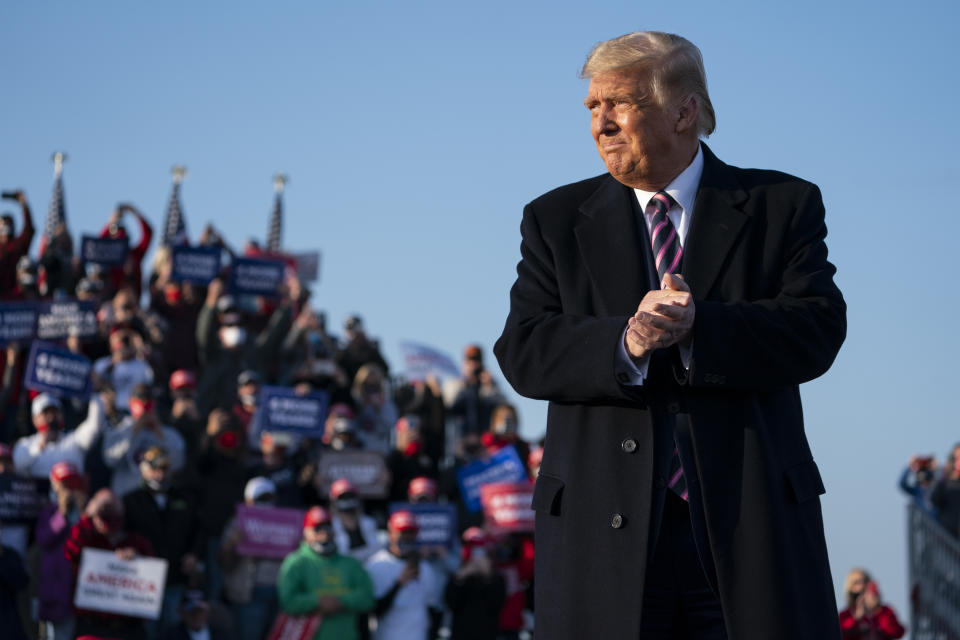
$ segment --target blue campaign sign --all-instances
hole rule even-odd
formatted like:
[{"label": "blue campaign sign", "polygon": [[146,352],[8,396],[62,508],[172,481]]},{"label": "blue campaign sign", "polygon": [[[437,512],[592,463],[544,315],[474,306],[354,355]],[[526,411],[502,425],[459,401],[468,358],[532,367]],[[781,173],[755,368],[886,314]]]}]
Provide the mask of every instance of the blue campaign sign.
[{"label": "blue campaign sign", "polygon": [[100,238],[83,234],[81,248],[81,260],[85,263],[94,263],[106,266],[124,266],[129,248],[127,238]]},{"label": "blue campaign sign", "polygon": [[38,340],[32,343],[26,370],[24,385],[28,388],[61,396],[71,396],[85,398],[89,396],[91,387],[91,362],[85,357],[60,346]]},{"label": "blue campaign sign", "polygon": [[67,300],[53,301],[36,303],[37,314],[36,329],[36,337],[41,340],[61,340],[73,335],[87,337],[96,335],[98,330],[97,311],[97,304],[93,301]]},{"label": "blue campaign sign", "polygon": [[280,260],[253,258],[235,258],[232,262],[230,273],[229,286],[231,293],[238,295],[256,295],[272,297],[278,296],[278,288],[283,282],[285,263]]},{"label": "blue campaign sign", "polygon": [[172,266],[171,279],[177,281],[186,281],[203,285],[208,284],[218,276],[220,268],[221,251],[220,247],[198,247],[174,246],[172,253]]},{"label": "blue campaign sign", "polygon": [[389,511],[391,515],[397,511],[403,510],[411,512],[414,516],[419,527],[417,542],[419,546],[444,546],[451,549],[457,536],[457,510],[455,504],[419,503],[394,503],[389,504]]},{"label": "blue campaign sign", "polygon": [[261,386],[258,412],[261,431],[287,431],[294,432],[308,438],[318,439],[322,437],[329,404],[329,393],[317,391],[302,395],[298,394],[291,387]]},{"label": "blue campaign sign", "polygon": [[37,312],[35,304],[30,302],[11,302],[7,303],[0,303],[0,344],[18,341],[28,341],[33,339],[35,335]]},{"label": "blue campaign sign", "polygon": [[514,447],[510,445],[501,449],[487,460],[476,461],[459,469],[457,473],[457,479],[462,498],[468,510],[472,512],[480,512],[482,508],[480,487],[486,484],[495,483],[514,483],[526,480],[526,471]]}]

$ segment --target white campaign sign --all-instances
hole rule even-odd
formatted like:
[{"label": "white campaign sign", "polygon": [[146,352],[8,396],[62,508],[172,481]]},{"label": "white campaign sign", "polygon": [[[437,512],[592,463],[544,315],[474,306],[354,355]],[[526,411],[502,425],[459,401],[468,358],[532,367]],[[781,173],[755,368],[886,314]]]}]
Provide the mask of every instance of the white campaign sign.
[{"label": "white campaign sign", "polygon": [[168,562],[162,559],[146,557],[138,557],[130,561],[119,559],[113,551],[85,548],[83,552],[77,582],[74,604],[80,609],[95,610],[148,619],[158,619],[162,604]]}]

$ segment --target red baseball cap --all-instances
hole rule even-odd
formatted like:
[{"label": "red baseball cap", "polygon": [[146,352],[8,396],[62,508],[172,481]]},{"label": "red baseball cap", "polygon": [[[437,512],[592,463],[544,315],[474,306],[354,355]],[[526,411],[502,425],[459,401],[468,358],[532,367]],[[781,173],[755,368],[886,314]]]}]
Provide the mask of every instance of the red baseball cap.
[{"label": "red baseball cap", "polygon": [[420,476],[411,480],[408,487],[408,496],[411,501],[420,496],[426,496],[433,498],[437,498],[437,483],[432,479],[425,476]]},{"label": "red baseball cap", "polygon": [[330,489],[330,500],[336,500],[346,493],[356,493],[355,487],[353,485],[347,478],[340,478],[333,482]]},{"label": "red baseball cap", "polygon": [[60,461],[53,465],[50,474],[50,480],[62,483],[66,488],[75,490],[86,489],[87,485],[87,478],[79,469],[76,465],[68,461]]},{"label": "red baseball cap", "polygon": [[170,377],[169,384],[171,391],[175,391],[184,388],[196,389],[196,377],[193,372],[185,369],[180,369],[173,372]]},{"label": "red baseball cap", "polygon": [[323,524],[331,524],[331,519],[329,513],[327,510],[319,506],[314,506],[306,512],[303,523],[303,528],[311,528],[311,529]]},{"label": "red baseball cap", "polygon": [[419,527],[413,514],[409,511],[401,510],[392,514],[388,522],[388,529],[391,531],[405,532],[406,531],[419,531]]},{"label": "red baseball cap", "polygon": [[463,544],[471,546],[481,546],[487,544],[488,540],[487,534],[481,527],[472,526],[465,530],[462,535]]}]

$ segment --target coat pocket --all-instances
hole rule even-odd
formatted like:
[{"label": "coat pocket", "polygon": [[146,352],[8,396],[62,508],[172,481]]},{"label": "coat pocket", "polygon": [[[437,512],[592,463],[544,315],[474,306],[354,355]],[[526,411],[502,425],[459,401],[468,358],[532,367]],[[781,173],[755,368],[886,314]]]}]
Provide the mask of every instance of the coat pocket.
[{"label": "coat pocket", "polygon": [[537,478],[535,485],[531,507],[535,511],[557,516],[561,515],[561,505],[564,486],[564,482],[558,478],[546,474],[540,473]]},{"label": "coat pocket", "polygon": [[815,462],[812,459],[789,468],[784,471],[788,484],[792,490],[795,500],[799,503],[818,496],[824,494],[825,490],[819,470]]}]

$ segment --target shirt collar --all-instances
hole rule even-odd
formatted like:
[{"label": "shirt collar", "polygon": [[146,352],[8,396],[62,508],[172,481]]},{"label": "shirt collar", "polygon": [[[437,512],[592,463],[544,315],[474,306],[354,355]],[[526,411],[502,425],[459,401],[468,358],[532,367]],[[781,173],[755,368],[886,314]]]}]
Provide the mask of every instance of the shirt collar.
[{"label": "shirt collar", "polygon": [[[696,200],[697,191],[703,171],[704,162],[702,146],[698,144],[698,150],[693,160],[663,191],[669,194],[674,201],[680,205],[684,212],[690,215]],[[637,199],[644,211],[655,193],[638,189],[634,189]]]}]

